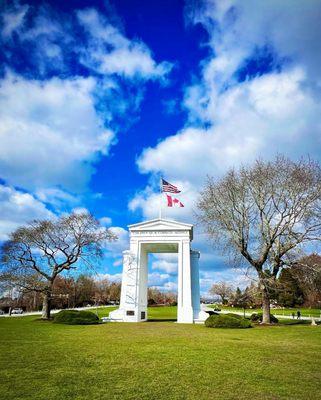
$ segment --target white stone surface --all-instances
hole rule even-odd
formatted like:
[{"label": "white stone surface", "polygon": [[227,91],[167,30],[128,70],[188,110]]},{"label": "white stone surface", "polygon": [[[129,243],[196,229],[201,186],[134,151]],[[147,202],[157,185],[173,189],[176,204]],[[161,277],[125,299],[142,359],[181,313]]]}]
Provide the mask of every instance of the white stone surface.
[{"label": "white stone surface", "polygon": [[178,296],[177,323],[192,323],[199,318],[200,306],[199,267],[198,263],[200,256],[199,252],[191,250],[191,242],[193,238],[193,225],[183,223],[175,221],[162,219],[156,219],[132,225],[129,226],[130,240],[130,249],[123,252],[123,271],[120,306],[118,310],[109,313],[110,321],[138,322],[147,320],[147,293],[148,271],[148,253],[178,253]]}]

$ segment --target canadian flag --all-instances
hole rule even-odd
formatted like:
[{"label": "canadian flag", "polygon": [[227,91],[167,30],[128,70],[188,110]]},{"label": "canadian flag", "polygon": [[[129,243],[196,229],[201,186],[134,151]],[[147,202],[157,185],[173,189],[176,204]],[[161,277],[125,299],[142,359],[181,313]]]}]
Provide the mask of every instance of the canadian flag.
[{"label": "canadian flag", "polygon": [[184,207],[183,203],[178,199],[166,194],[167,198],[167,206],[170,207]]}]

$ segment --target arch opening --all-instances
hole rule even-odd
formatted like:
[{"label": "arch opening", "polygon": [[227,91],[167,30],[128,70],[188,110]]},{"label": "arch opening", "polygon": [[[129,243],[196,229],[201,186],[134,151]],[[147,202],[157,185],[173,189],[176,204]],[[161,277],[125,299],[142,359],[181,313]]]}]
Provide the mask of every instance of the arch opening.
[{"label": "arch opening", "polygon": [[178,254],[173,252],[174,253],[148,253],[148,266],[147,271],[148,275],[147,284],[147,302],[148,308],[147,321],[177,321],[177,286],[178,264]]}]

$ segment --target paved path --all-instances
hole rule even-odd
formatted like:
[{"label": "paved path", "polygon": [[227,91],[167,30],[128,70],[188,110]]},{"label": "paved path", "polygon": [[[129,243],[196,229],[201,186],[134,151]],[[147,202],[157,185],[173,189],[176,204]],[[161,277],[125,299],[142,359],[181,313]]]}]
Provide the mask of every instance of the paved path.
[{"label": "paved path", "polygon": [[[271,314],[272,314],[279,319],[292,319],[292,316],[288,315],[273,314],[273,310],[271,310]],[[224,310],[219,312],[223,314],[232,313],[240,315],[244,315],[244,313],[239,311],[235,311]],[[320,321],[321,317],[301,316],[300,320],[309,320],[311,321],[313,317],[316,321]],[[254,312],[246,312],[245,315],[246,317],[250,317],[253,313]],[[293,320],[297,320],[296,316]]]},{"label": "paved path", "polygon": [[[34,311],[30,312],[25,312],[22,314],[14,314],[10,316],[9,315],[9,314],[0,315],[0,317],[20,317],[32,315],[40,315],[43,313],[40,311]],[[74,310],[89,310],[110,307],[116,307],[113,305],[105,305],[101,306],[97,306],[99,307],[93,306],[87,307],[83,307],[71,308]],[[63,309],[53,309],[52,311],[51,309],[51,314],[53,314],[57,313]]]},{"label": "paved path", "polygon": [[[115,307],[115,305],[102,305],[104,306],[100,306],[80,307],[74,308],[72,309],[79,310],[87,310],[93,309],[111,307]],[[10,316],[12,317],[19,317],[31,315],[40,315],[43,313],[40,311],[34,311],[32,312],[26,312],[22,314],[14,314]],[[219,312],[222,314],[232,313],[240,315],[244,315],[244,313],[239,311],[224,310]],[[315,317],[301,316],[300,320],[309,320],[311,321],[313,317],[316,321],[321,321],[321,316],[319,317]],[[286,315],[274,314],[277,318],[282,319],[292,319],[292,316]],[[205,311],[213,311],[213,308],[208,307],[203,305],[202,310]],[[54,309],[50,312],[54,314],[62,310],[63,309]],[[252,312],[246,312],[244,316],[249,317],[254,313]],[[3,315],[0,315],[0,319],[2,317],[11,317],[7,314]],[[295,316],[294,320],[298,319]],[[273,315],[273,309],[272,311],[271,309],[272,313]]]}]

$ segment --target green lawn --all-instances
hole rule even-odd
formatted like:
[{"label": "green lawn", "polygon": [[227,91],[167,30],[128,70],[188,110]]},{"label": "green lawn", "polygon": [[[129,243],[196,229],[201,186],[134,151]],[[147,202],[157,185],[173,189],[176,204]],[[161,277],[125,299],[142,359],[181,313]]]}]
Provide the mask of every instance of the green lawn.
[{"label": "green lawn", "polygon": [[[321,326],[314,327],[307,325],[260,327],[244,330],[210,329],[200,325],[183,325],[168,321],[176,317],[176,308],[150,308],[150,317],[156,321],[136,324],[110,323],[93,326],[69,326],[40,321],[35,317],[0,318],[0,400],[30,399],[35,400],[70,399],[95,400],[108,399],[167,400],[182,399],[272,399],[311,400],[320,398],[321,366]],[[106,315],[111,309],[99,309],[99,315]]]},{"label": "green lawn", "polygon": [[[293,311],[296,315],[297,310],[300,310],[302,316],[320,318],[321,314],[321,309],[313,308],[303,308],[297,307],[299,308],[271,309],[271,313],[274,315],[282,315],[292,317],[292,313]],[[232,307],[223,306],[219,305],[218,307],[222,310],[234,312],[238,312],[243,313],[243,309],[242,308]],[[246,313],[255,313],[262,312],[262,310],[260,309],[245,309]],[[209,307],[213,307],[212,308],[216,307],[216,305],[209,305]]]},{"label": "green lawn", "polygon": [[[168,320],[174,322],[176,321],[177,315],[177,307],[172,307],[161,306],[157,307],[149,307],[148,310],[148,316],[149,320],[153,321],[154,319],[157,320]],[[109,312],[119,307],[101,307],[103,308],[98,308],[98,313],[99,317],[108,316]],[[97,310],[91,310],[95,312]]]}]

